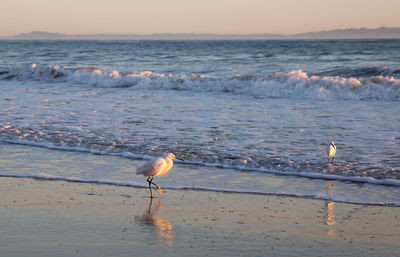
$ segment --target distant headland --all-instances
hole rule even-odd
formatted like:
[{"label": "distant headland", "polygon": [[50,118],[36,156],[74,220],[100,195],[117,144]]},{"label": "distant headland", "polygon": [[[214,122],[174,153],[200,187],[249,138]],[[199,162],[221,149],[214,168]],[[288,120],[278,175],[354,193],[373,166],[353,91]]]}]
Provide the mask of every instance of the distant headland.
[{"label": "distant headland", "polygon": [[6,37],[0,37],[0,39],[7,40],[265,40],[302,39],[400,39],[400,28],[394,28],[380,27],[374,29],[362,28],[340,29],[324,31],[295,34],[205,34],[183,33],[177,34],[169,33],[147,34],[65,34],[40,31],[35,31],[27,33],[22,33],[14,36]]}]

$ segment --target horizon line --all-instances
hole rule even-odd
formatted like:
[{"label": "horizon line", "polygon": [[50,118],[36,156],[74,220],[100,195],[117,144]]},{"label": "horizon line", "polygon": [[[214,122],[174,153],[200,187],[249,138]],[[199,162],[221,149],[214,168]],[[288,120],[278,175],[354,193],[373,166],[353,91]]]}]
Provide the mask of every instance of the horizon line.
[{"label": "horizon line", "polygon": [[197,33],[199,32],[164,32],[142,33],[115,33],[109,32],[87,33],[71,33],[55,32],[37,29],[38,30],[32,30],[28,32],[21,32],[13,35],[3,36],[1,37],[10,37],[17,36],[23,34],[27,34],[35,32],[48,33],[54,34],[69,35],[67,36],[74,35],[144,35],[142,36],[151,35],[167,34],[178,35],[184,34],[207,35],[269,35],[267,34],[276,35],[285,35],[289,36],[292,35],[296,35],[310,33],[316,33],[336,31],[353,30],[367,30],[390,29],[400,29],[400,26],[396,27],[379,26],[377,27],[350,27],[344,28],[326,29],[315,31],[308,31],[296,33],[274,33],[270,32],[248,33],[221,33],[203,32]]},{"label": "horizon line", "polygon": [[126,33],[122,34],[104,33],[67,34],[58,32],[52,32],[41,30],[35,30],[30,32],[22,33],[10,36],[0,36],[0,39],[51,39],[60,40],[83,39],[104,39],[109,40],[114,38],[123,40],[126,39],[179,39],[179,38],[186,39],[240,39],[305,39],[319,39],[317,38],[326,39],[330,38],[335,39],[379,38],[400,38],[400,27],[389,27],[381,26],[376,28],[365,28],[367,27],[356,28],[336,29],[306,32],[291,34],[269,33],[184,33],[170,33],[166,32],[143,34]]}]

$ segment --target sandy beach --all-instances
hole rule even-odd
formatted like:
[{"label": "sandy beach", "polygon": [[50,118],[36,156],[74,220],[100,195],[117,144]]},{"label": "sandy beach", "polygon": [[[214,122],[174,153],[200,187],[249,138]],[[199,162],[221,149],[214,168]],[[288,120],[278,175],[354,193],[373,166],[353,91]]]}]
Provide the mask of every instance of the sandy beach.
[{"label": "sandy beach", "polygon": [[200,256],[398,256],[400,252],[399,238],[400,232],[400,208],[390,207],[356,205],[309,199],[287,197],[221,193],[190,190],[164,190],[164,194],[151,201],[147,188],[141,188],[83,183],[73,183],[64,181],[1,177],[0,182],[1,229],[0,248],[0,256]]}]

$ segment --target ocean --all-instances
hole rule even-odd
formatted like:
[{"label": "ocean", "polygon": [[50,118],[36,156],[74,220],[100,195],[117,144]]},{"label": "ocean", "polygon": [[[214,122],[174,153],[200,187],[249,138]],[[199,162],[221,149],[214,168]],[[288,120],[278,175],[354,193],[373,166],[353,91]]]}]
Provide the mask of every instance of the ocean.
[{"label": "ocean", "polygon": [[[116,185],[146,187],[145,177],[135,175],[135,169],[145,161],[171,151],[185,160],[176,162],[172,171],[156,180],[165,189],[186,189],[266,195],[286,195],[360,204],[400,206],[400,40],[344,40],[162,41],[22,41],[0,41],[0,144],[4,147],[23,147],[36,150],[30,154],[46,151],[39,156],[62,150],[72,155],[71,172],[52,169],[30,171],[0,166],[0,176],[7,176],[61,179],[73,182],[108,183]],[[107,169],[87,163],[83,166],[73,168],[73,164],[89,158],[100,158],[114,164]],[[327,149],[331,141],[335,142],[337,150],[334,164],[328,164]],[[9,158],[5,152],[1,158]]]}]

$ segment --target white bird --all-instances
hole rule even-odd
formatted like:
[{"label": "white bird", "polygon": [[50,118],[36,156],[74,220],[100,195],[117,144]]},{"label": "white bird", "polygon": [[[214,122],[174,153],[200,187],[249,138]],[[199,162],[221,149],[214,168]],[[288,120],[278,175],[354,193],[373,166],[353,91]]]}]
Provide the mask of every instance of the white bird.
[{"label": "white bird", "polygon": [[336,151],[336,147],[334,141],[332,141],[329,146],[327,153],[328,153],[328,161],[329,163],[331,156],[332,158],[331,164],[332,163],[333,163],[335,156]]},{"label": "white bird", "polygon": [[164,155],[164,157],[160,157],[156,159],[145,164],[139,168],[138,168],[136,173],[139,174],[143,174],[143,175],[148,177],[147,182],[149,183],[149,187],[151,195],[151,198],[154,198],[151,187],[151,183],[157,187],[159,194],[163,194],[160,186],[152,182],[155,176],[156,177],[161,176],[168,172],[172,167],[173,163],[172,159],[184,160],[177,157],[172,153],[167,153],[169,154]]}]

